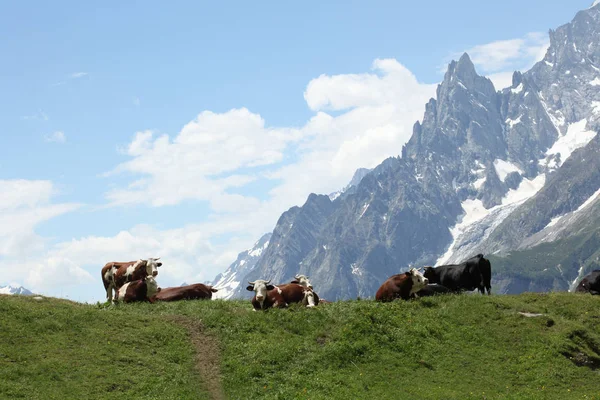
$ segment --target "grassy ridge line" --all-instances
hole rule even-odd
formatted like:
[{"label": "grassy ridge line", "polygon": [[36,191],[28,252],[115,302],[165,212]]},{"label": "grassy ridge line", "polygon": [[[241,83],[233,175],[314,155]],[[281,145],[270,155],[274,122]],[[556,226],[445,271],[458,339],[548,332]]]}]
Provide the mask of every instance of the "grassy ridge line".
[{"label": "grassy ridge line", "polygon": [[[55,353],[62,345],[49,328],[21,315],[41,314],[64,306],[66,314],[56,313],[89,327],[79,328],[78,335],[98,339],[98,345],[85,351],[87,372],[71,376],[72,386],[92,387],[106,383],[107,366],[105,362],[112,352],[126,356],[137,353],[131,347],[142,347],[145,355],[150,348],[156,352],[142,362],[144,369],[134,363],[117,363],[116,376],[121,379],[133,367],[147,379],[128,381],[128,387],[116,387],[111,393],[112,398],[131,398],[130,394],[142,389],[140,398],[158,398],[173,389],[181,399],[206,397],[192,364],[194,355],[185,331],[173,321],[173,315],[195,321],[220,342],[222,384],[226,397],[232,399],[470,399],[585,399],[600,398],[599,371],[576,363],[600,367],[600,298],[587,295],[553,293],[510,296],[446,296],[386,304],[369,301],[338,302],[314,309],[295,308],[258,313],[251,311],[248,301],[197,301],[155,304],[137,304],[106,308],[55,301],[40,305],[23,298],[0,299],[0,327],[8,325],[11,332],[20,331],[27,341],[5,346],[4,329],[0,330],[0,365],[4,371],[6,355],[33,352],[23,346],[31,341],[32,331],[38,336],[36,352]],[[58,354],[53,362],[60,370],[36,368],[43,380],[23,372],[28,368],[23,362],[37,362],[36,357],[15,358],[10,378],[0,377],[0,395],[26,389],[36,392],[37,398],[75,397],[46,384],[54,379],[64,379],[75,354]],[[132,330],[111,343],[110,354],[103,327],[128,321],[132,328],[140,324],[160,336],[147,349],[139,336],[131,337]],[[106,392],[71,389],[74,394],[86,393],[85,398],[106,398]],[[525,318],[518,311],[544,313],[541,317]],[[70,327],[60,330],[64,336],[74,336]]]}]

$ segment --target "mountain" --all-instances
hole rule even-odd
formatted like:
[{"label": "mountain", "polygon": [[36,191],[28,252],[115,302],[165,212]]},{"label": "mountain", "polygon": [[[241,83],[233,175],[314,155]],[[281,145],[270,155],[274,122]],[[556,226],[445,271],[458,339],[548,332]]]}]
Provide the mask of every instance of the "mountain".
[{"label": "mountain", "polygon": [[27,289],[21,286],[15,287],[16,286],[12,286],[8,286],[0,287],[0,294],[17,295],[24,295],[28,296],[33,295],[33,293]]},{"label": "mountain", "polygon": [[341,195],[347,193],[357,186],[360,182],[371,170],[366,168],[358,168],[355,172],[349,184],[342,189],[333,193],[329,194],[329,198],[333,201]]},{"label": "mountain", "polygon": [[[240,253],[235,261],[230,265],[226,271],[216,276],[214,281],[210,284],[219,290],[213,294],[213,299],[229,299],[233,297],[236,291],[245,288],[244,278],[254,269],[263,252],[267,247],[272,234],[267,232],[251,248]],[[243,284],[240,286],[240,281]]]},{"label": "mountain", "polygon": [[511,87],[497,92],[489,79],[478,75],[467,53],[450,63],[433,99],[426,104],[423,119],[414,124],[412,137],[401,149],[401,157],[391,157],[363,175],[356,184],[339,196],[310,195],[304,205],[292,208],[280,216],[264,254],[244,279],[271,278],[275,282],[287,282],[297,273],[309,275],[321,297],[333,300],[372,296],[386,278],[410,267],[455,262],[482,252],[492,259],[494,288],[497,292],[512,293],[528,290],[567,290],[588,270],[598,264],[600,213],[597,197],[600,186],[600,140],[597,135],[600,120],[600,3],[578,13],[570,23],[550,31],[550,45],[544,58],[528,71],[514,73]]}]

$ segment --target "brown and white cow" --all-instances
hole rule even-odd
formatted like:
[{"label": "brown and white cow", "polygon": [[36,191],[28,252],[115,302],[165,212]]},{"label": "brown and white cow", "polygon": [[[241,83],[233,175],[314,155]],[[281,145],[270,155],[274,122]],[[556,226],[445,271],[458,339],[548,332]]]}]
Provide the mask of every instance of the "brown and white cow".
[{"label": "brown and white cow", "polygon": [[251,301],[255,311],[260,310],[264,310],[270,308],[284,308],[293,303],[301,303],[309,307],[315,307],[314,294],[312,290],[295,283],[285,284],[275,286],[270,284],[270,281],[261,280],[257,280],[253,282],[249,282],[249,286],[247,286],[247,290],[256,292]]},{"label": "brown and white cow", "polygon": [[143,278],[126,283],[116,291],[116,300],[122,301],[126,303],[138,301],[147,301],[151,303],[154,303],[153,297],[162,290],[159,288],[155,279],[153,276],[150,275]]},{"label": "brown and white cow", "polygon": [[158,274],[158,269],[163,263],[158,261],[160,257],[158,258],[150,258],[145,260],[141,259],[136,261],[122,262],[109,262],[102,268],[101,273],[103,283],[106,291],[107,301],[113,301],[113,289],[116,295],[117,290],[126,283],[136,280],[139,280],[147,276],[151,276],[156,277]]},{"label": "brown and white cow", "polygon": [[308,276],[304,275],[295,275],[294,278],[290,283],[294,283],[310,289],[313,291],[315,305],[318,305],[321,301],[318,295],[314,290],[313,286],[310,281]]},{"label": "brown and white cow", "polygon": [[412,294],[417,292],[428,284],[428,279],[423,276],[417,269],[411,268],[410,270],[404,273],[395,275],[392,276],[385,281],[378,290],[375,297],[377,301],[386,302],[392,301],[398,298],[408,300]]},{"label": "brown and white cow", "polygon": [[307,288],[313,289],[313,287],[310,281],[308,276],[304,275],[295,275],[293,280],[290,282],[293,283],[298,284]]},{"label": "brown and white cow", "polygon": [[218,290],[209,285],[198,283],[179,287],[162,288],[152,299],[156,301],[173,301],[199,299],[212,299],[212,292],[217,292]]}]

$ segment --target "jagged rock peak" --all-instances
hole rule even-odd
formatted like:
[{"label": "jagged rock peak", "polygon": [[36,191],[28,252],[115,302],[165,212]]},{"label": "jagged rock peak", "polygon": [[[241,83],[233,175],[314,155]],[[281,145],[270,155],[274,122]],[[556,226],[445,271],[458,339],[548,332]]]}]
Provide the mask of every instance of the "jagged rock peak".
[{"label": "jagged rock peak", "polygon": [[459,59],[458,61],[452,60],[449,65],[446,73],[444,78],[444,82],[447,83],[453,82],[457,79],[466,85],[473,82],[474,78],[478,76],[475,70],[475,67],[467,53],[464,53]]}]

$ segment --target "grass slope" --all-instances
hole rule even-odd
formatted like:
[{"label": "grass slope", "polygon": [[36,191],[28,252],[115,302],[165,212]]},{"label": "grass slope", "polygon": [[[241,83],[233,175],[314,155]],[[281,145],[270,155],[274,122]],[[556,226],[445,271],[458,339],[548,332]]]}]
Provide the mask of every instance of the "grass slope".
[{"label": "grass slope", "polygon": [[[207,372],[194,365],[193,328],[218,341],[221,385],[227,399],[522,399],[600,399],[600,297],[565,293],[507,296],[452,295],[383,304],[363,300],[333,303],[313,309],[272,310],[264,313],[251,311],[249,302],[227,301],[195,301],[174,303],[122,305],[118,307],[102,307],[50,300],[39,303],[24,297],[0,298],[0,398],[181,398],[207,398]],[[527,318],[518,312],[543,313],[540,317]],[[199,360],[212,358],[209,354],[199,354]]]}]

